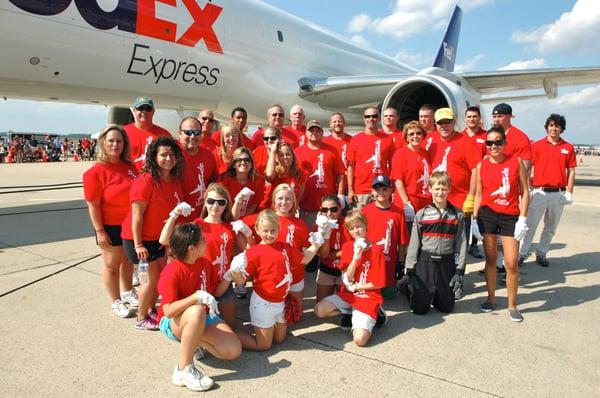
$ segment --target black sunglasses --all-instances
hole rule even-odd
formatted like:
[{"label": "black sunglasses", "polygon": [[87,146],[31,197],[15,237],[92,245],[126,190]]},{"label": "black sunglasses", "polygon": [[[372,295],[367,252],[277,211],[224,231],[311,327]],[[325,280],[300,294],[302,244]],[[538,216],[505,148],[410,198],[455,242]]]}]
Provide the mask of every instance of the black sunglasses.
[{"label": "black sunglasses", "polygon": [[284,113],[272,113],[271,116],[274,117],[284,117]]},{"label": "black sunglasses", "polygon": [[503,139],[499,139],[501,140],[486,140],[486,146],[490,147],[494,145],[498,146],[502,146],[505,144],[505,140]]},{"label": "black sunglasses", "polygon": [[367,119],[371,118],[375,119],[379,117],[379,115],[377,114],[367,114],[369,115],[364,115],[364,118]]},{"label": "black sunglasses", "polygon": [[243,162],[250,163],[251,161],[251,159],[246,157],[242,158],[239,158],[235,159],[234,163],[239,163]]},{"label": "black sunglasses", "polygon": [[142,111],[149,112],[153,111],[154,108],[148,105],[143,105],[141,106],[136,108],[136,110],[142,112]]},{"label": "black sunglasses", "polygon": [[447,125],[452,123],[452,120],[444,119],[441,120],[435,123],[438,125]]},{"label": "black sunglasses", "polygon": [[276,136],[263,136],[263,141],[267,142],[271,141],[274,142],[278,140],[278,137]]},{"label": "black sunglasses", "polygon": [[204,121],[213,122],[214,120],[213,118],[204,116],[200,118],[202,119],[200,120]]},{"label": "black sunglasses", "polygon": [[180,130],[187,136],[196,136],[196,137],[201,135],[202,131],[200,130]]},{"label": "black sunglasses", "polygon": [[227,199],[221,199],[208,198],[207,197],[206,202],[208,205],[214,205],[215,203],[222,207],[225,207],[227,204]]},{"label": "black sunglasses", "polygon": [[339,208],[336,206],[329,208],[325,207],[321,207],[320,210],[321,213],[325,213],[330,212],[334,213],[338,211]]}]

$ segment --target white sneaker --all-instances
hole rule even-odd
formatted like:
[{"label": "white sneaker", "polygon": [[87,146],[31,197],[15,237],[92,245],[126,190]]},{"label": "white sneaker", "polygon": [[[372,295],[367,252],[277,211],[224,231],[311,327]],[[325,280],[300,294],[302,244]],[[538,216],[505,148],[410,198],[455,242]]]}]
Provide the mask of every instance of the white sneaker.
[{"label": "white sneaker", "polygon": [[112,307],[113,311],[118,317],[122,318],[126,318],[130,316],[131,314],[129,309],[126,305],[122,300],[117,299],[113,302]]},{"label": "white sneaker", "polygon": [[192,364],[188,364],[183,370],[179,370],[177,364],[174,369],[172,376],[172,384],[179,386],[185,386],[191,390],[196,391],[205,391],[210,389],[214,385],[214,381],[210,377],[206,376]]},{"label": "white sneaker", "polygon": [[139,302],[138,296],[135,290],[131,288],[131,290],[125,292],[121,292],[120,295],[121,296],[121,300],[126,302],[133,306],[138,306]]}]

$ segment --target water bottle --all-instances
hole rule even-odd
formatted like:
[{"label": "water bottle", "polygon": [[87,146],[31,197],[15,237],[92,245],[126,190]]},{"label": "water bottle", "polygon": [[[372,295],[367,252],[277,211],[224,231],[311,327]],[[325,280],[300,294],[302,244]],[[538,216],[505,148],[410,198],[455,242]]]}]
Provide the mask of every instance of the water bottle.
[{"label": "water bottle", "polygon": [[138,265],[138,278],[141,285],[145,285],[148,284],[149,280],[148,268],[149,264],[146,260],[139,260]]}]

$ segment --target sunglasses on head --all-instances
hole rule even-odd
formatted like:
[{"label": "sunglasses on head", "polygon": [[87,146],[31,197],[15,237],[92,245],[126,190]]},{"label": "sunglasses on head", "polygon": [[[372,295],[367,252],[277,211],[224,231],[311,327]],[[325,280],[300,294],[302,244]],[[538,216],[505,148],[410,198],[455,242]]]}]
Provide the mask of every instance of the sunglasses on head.
[{"label": "sunglasses on head", "polygon": [[271,116],[274,117],[284,117],[284,113],[272,113]]},{"label": "sunglasses on head", "polygon": [[377,114],[365,114],[364,117],[365,119],[369,119],[370,118],[375,119],[379,117],[379,115]]},{"label": "sunglasses on head", "polygon": [[272,141],[270,142],[274,142],[278,140],[278,137],[276,136],[263,136],[263,141],[267,142]]},{"label": "sunglasses on head", "polygon": [[326,207],[321,207],[320,210],[321,213],[325,213],[330,212],[334,213],[338,211],[339,208],[336,206],[328,208]]},{"label": "sunglasses on head", "polygon": [[136,110],[142,112],[142,111],[149,112],[153,111],[153,107],[152,107],[148,105],[144,105],[137,107]]},{"label": "sunglasses on head", "polygon": [[196,137],[201,135],[201,130],[196,130],[189,129],[187,130],[180,130],[187,136],[196,136]]},{"label": "sunglasses on head", "polygon": [[486,140],[486,146],[490,147],[494,145],[498,146],[502,146],[505,144],[505,140],[501,139],[499,140]]},{"label": "sunglasses on head", "polygon": [[215,203],[220,206],[223,207],[227,205],[227,200],[225,199],[221,199],[208,198],[207,197],[206,202],[208,205],[214,205]]},{"label": "sunglasses on head", "polygon": [[246,157],[242,158],[239,158],[235,159],[235,163],[243,163],[241,162],[250,163],[251,161],[251,159]]},{"label": "sunglasses on head", "polygon": [[210,117],[204,116],[202,116],[201,119],[203,121],[213,122],[214,120],[215,119]]}]

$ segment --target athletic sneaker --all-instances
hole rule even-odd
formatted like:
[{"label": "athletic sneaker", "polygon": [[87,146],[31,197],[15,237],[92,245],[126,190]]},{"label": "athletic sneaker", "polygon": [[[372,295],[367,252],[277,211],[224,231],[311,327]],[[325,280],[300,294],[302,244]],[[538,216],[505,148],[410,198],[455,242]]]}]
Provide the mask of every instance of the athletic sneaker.
[{"label": "athletic sneaker", "polygon": [[[504,274],[500,279],[499,281],[500,285],[506,286],[506,274]],[[519,277],[518,279],[520,283],[520,279],[521,277],[519,273]]]},{"label": "athletic sneaker", "polygon": [[150,318],[151,319],[158,324],[158,314],[156,310],[154,309],[152,309],[148,314],[148,315]]},{"label": "athletic sneaker", "polygon": [[201,361],[205,356],[204,348],[202,347],[197,347],[193,356],[196,361]]},{"label": "athletic sneaker", "polygon": [[352,326],[352,318],[351,314],[342,314],[341,323],[341,329],[344,330],[351,330]]},{"label": "athletic sneaker", "polygon": [[[497,275],[504,274],[506,274],[506,269],[504,267],[500,268],[496,267]],[[484,268],[477,272],[479,273],[479,274],[484,276],[485,274],[485,268]]]},{"label": "athletic sneaker", "polygon": [[126,318],[130,316],[131,314],[129,309],[126,305],[122,300],[117,299],[112,303],[112,307],[113,311],[118,317],[122,318]]},{"label": "athletic sneaker", "polygon": [[125,292],[121,292],[120,294],[122,302],[123,301],[124,301],[133,306],[138,306],[139,301],[138,296],[135,290],[131,288],[131,290]]},{"label": "athletic sneaker", "polygon": [[479,259],[483,259],[484,257],[478,245],[471,245],[469,249],[469,254],[473,257]]},{"label": "athletic sneaker", "polygon": [[480,305],[480,310],[485,313],[489,313],[495,310],[496,309],[496,305],[487,301]]},{"label": "athletic sneaker", "polygon": [[196,391],[205,391],[214,386],[214,381],[210,377],[206,376],[192,364],[188,364],[183,370],[179,370],[177,364],[175,367],[172,376],[172,384],[179,386],[185,386],[191,390]]},{"label": "athletic sneaker", "polygon": [[382,307],[383,306],[379,306],[378,311],[377,317],[375,325],[378,328],[380,328],[387,324],[388,320],[388,317],[385,311]]},{"label": "athletic sneaker", "polygon": [[536,263],[543,267],[548,267],[549,265],[548,261],[545,255],[536,254]]},{"label": "athletic sneaker", "polygon": [[146,316],[146,317],[140,320],[136,321],[135,326],[136,329],[141,330],[149,330],[153,331],[159,329],[158,324],[158,323],[149,316]]},{"label": "athletic sneaker", "polygon": [[522,322],[524,319],[522,315],[519,311],[519,310],[515,308],[516,309],[509,309],[509,313],[510,319],[514,322]]},{"label": "athletic sneaker", "polygon": [[246,287],[242,285],[236,285],[234,288],[234,292],[237,298],[240,299],[246,299],[248,296]]},{"label": "athletic sneaker", "polygon": [[518,266],[521,267],[523,266],[526,258],[525,256],[519,256],[518,261]]}]

